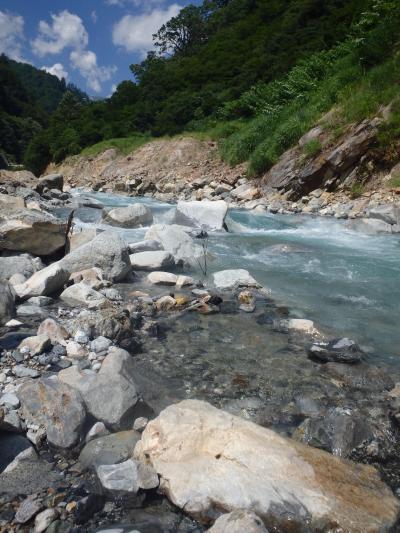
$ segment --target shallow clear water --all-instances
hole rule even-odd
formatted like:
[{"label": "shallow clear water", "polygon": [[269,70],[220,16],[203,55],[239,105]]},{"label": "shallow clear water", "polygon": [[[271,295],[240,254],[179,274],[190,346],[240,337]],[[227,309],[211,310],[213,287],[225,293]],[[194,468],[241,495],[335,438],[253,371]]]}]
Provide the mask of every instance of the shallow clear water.
[{"label": "shallow clear water", "polygon": [[[274,299],[290,308],[292,316],[310,318],[333,334],[352,337],[370,353],[371,358],[400,367],[400,328],[398,323],[400,296],[400,236],[368,236],[348,229],[345,222],[327,218],[315,218],[310,216],[257,214],[242,210],[230,210],[228,223],[229,233],[215,233],[210,236],[210,249],[214,257],[210,267],[211,271],[229,268],[245,268],[262,284],[270,289]],[[145,203],[151,207],[156,222],[169,222],[175,206],[144,198],[128,198],[123,196],[98,193],[83,194],[99,200],[106,206],[122,206],[137,202]],[[82,211],[82,226],[99,225],[100,210],[89,210]],[[120,230],[127,240],[133,242],[144,237],[146,228],[134,230]]]}]

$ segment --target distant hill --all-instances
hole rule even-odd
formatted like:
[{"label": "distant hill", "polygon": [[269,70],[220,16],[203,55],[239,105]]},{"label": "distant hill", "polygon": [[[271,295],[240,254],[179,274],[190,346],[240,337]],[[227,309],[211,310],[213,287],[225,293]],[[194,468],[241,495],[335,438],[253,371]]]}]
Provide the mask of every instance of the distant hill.
[{"label": "distant hill", "polygon": [[55,76],[36,68],[31,65],[14,61],[1,54],[0,59],[0,153],[4,154],[10,163],[22,163],[27,147],[34,136],[49,126],[52,113],[56,110],[66,92],[75,93],[80,98],[87,98],[85,94],[72,85],[67,85],[64,80],[60,80]]},{"label": "distant hill", "polygon": [[67,85],[64,79],[60,80],[55,76],[44,71],[40,70],[29,64],[17,62],[9,59],[7,63],[17,76],[25,89],[32,97],[38,106],[46,112],[49,113],[53,112],[56,108],[67,89]]}]

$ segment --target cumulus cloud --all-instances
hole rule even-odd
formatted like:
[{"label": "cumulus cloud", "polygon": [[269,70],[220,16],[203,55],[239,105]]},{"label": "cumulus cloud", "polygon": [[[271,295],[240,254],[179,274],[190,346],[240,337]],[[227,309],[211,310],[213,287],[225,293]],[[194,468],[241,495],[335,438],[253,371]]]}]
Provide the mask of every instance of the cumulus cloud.
[{"label": "cumulus cloud", "polygon": [[78,15],[73,14],[66,10],[56,14],[51,14],[52,23],[50,24],[43,20],[39,22],[39,34],[36,39],[32,41],[32,52],[40,57],[49,54],[60,54],[65,48],[84,49],[88,44],[89,37],[82,20]]},{"label": "cumulus cloud", "polygon": [[131,52],[138,52],[143,54],[153,47],[153,42],[152,35],[157,32],[160,27],[169,20],[174,17],[179,13],[183,6],[175,3],[164,9],[160,8],[155,8],[148,12],[143,13],[139,15],[126,15],[118,22],[114,25],[112,36],[113,42],[116,46],[120,46]]},{"label": "cumulus cloud", "polygon": [[[88,88],[98,93],[101,92],[103,82],[110,80],[117,69],[115,66],[98,66],[97,57],[95,53],[87,49],[89,41],[89,36],[81,18],[77,15],[65,10],[57,14],[51,14],[51,23],[42,20],[39,24],[39,33],[36,39],[32,40],[32,52],[41,57],[50,54],[59,54],[67,49],[71,50],[69,57],[72,69],[79,71],[80,75],[86,80]],[[44,67],[47,69],[52,69],[53,73],[57,76],[62,73],[67,73],[61,63],[57,63],[51,67]],[[95,11],[90,15],[94,23],[97,19],[97,15]]]},{"label": "cumulus cloud", "polygon": [[22,45],[24,38],[24,20],[22,16],[5,11],[0,11],[0,53],[3,53],[15,60],[22,60]]},{"label": "cumulus cloud", "polygon": [[43,66],[41,70],[43,70],[57,77],[61,80],[63,78],[67,79],[68,77],[68,73],[65,69],[63,65],[60,63],[56,63],[52,66]]},{"label": "cumulus cloud", "polygon": [[73,50],[70,55],[71,64],[74,69],[77,69],[86,80],[89,88],[96,92],[100,92],[102,87],[101,83],[110,80],[115,73],[117,69],[115,66],[102,67],[97,65],[97,57],[95,53],[89,50],[83,51]]}]

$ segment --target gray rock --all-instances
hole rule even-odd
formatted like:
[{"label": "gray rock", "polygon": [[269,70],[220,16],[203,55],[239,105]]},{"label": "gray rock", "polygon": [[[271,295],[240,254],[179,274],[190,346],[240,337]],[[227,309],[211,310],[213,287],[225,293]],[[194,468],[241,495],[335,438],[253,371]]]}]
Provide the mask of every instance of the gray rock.
[{"label": "gray rock", "polygon": [[378,234],[388,234],[392,233],[392,225],[387,223],[382,220],[369,218],[359,218],[348,221],[348,227],[353,230],[373,235]]},{"label": "gray rock", "polygon": [[208,230],[223,230],[228,207],[226,202],[222,200],[216,201],[192,201],[188,202],[184,201],[179,201],[177,205],[173,223],[191,226],[201,229]]},{"label": "gray rock", "polygon": [[151,240],[156,240],[161,243],[163,249],[172,255],[176,263],[182,262],[192,266],[198,266],[197,259],[203,257],[203,249],[197,244],[196,244],[189,234],[191,228],[185,228],[179,225],[166,225],[158,224],[150,227],[146,234],[145,238]]},{"label": "gray rock", "polygon": [[55,521],[59,514],[57,509],[53,508],[48,508],[37,515],[35,519],[34,533],[42,533],[47,530],[51,523]]},{"label": "gray rock", "polygon": [[153,222],[153,216],[150,209],[145,205],[137,203],[126,207],[115,208],[103,213],[103,221],[109,225],[127,228],[134,228],[149,225]]},{"label": "gray rock", "polygon": [[68,280],[70,275],[69,271],[63,266],[61,262],[56,262],[41,270],[32,275],[24,284],[15,286],[15,289],[19,297],[25,299],[34,297],[51,295],[61,289]]},{"label": "gray rock", "polygon": [[27,278],[31,277],[36,271],[41,270],[44,266],[39,258],[35,258],[28,254],[22,254],[6,257],[0,257],[0,279],[9,279],[16,274],[20,274]]},{"label": "gray rock", "polygon": [[27,367],[23,365],[17,365],[13,367],[13,372],[16,377],[20,378],[24,378],[28,377],[33,378],[37,378],[40,376],[40,372],[34,369]]},{"label": "gray rock", "polygon": [[328,362],[347,363],[351,364],[358,363],[362,360],[363,353],[355,342],[346,338],[329,341],[331,342],[324,342],[314,343],[309,349],[308,353],[311,358],[323,362]]},{"label": "gray rock", "polygon": [[35,297],[32,297],[26,302],[31,305],[36,305],[40,307],[45,307],[49,305],[54,301],[52,298],[44,296],[39,296]]},{"label": "gray rock", "polygon": [[0,250],[6,250],[26,252],[41,256],[51,255],[65,246],[66,240],[67,225],[65,221],[59,219],[53,215],[41,211],[25,209],[16,209],[6,206],[0,206]]},{"label": "gray rock", "polygon": [[73,307],[78,306],[85,306],[89,308],[96,308],[102,306],[107,300],[104,295],[97,291],[93,289],[84,281],[73,285],[72,285],[63,291],[60,296],[60,299],[69,305]]},{"label": "gray rock", "polygon": [[216,288],[222,290],[233,290],[242,287],[260,287],[260,284],[251,276],[247,270],[239,269],[234,270],[227,270],[215,272],[213,275],[213,281]]},{"label": "gray rock", "polygon": [[104,352],[107,352],[109,348],[112,344],[111,340],[101,336],[99,336],[91,342],[90,347],[91,351],[95,352],[96,354]]},{"label": "gray rock", "polygon": [[17,316],[22,318],[23,317],[39,316],[43,318],[47,316],[46,312],[40,307],[35,305],[31,305],[26,304],[18,306],[16,313]]},{"label": "gray rock", "polygon": [[89,342],[89,338],[87,334],[81,330],[79,330],[75,333],[74,337],[74,341],[80,344],[86,344]]},{"label": "gray rock", "polygon": [[6,281],[0,281],[0,325],[7,323],[15,314],[15,293],[11,285]]},{"label": "gray rock", "polygon": [[14,409],[18,409],[20,405],[20,402],[18,398],[15,394],[11,393],[4,393],[0,398],[0,405],[7,405]]},{"label": "gray rock", "polygon": [[20,435],[13,433],[0,433],[0,493],[4,493],[13,495],[18,494],[32,494],[48,488],[50,486],[56,487],[59,479],[59,477],[53,472],[50,464],[40,459],[28,439]]},{"label": "gray rock", "polygon": [[141,252],[130,255],[130,260],[132,267],[136,270],[148,270],[152,271],[157,270],[161,270],[165,268],[172,268],[175,264],[173,256],[169,252],[163,251],[147,251],[145,252]]},{"label": "gray rock", "polygon": [[106,279],[115,282],[123,281],[131,272],[128,248],[126,244],[118,234],[113,232],[103,232],[91,241],[74,250],[70,253],[61,261],[63,265],[70,273],[77,272],[95,267],[100,268]]},{"label": "gray rock", "polygon": [[224,514],[217,519],[212,527],[208,529],[208,533],[268,533],[261,519],[254,513],[250,511],[238,510],[230,513]]},{"label": "gray rock", "polygon": [[176,285],[178,278],[178,276],[172,273],[164,272],[153,272],[147,276],[148,281],[152,284],[159,285]]},{"label": "gray rock", "polygon": [[109,434],[109,432],[105,426],[102,422],[98,422],[93,425],[89,431],[86,436],[86,443],[87,443],[97,438],[102,437],[103,437]]},{"label": "gray rock", "polygon": [[57,380],[52,378],[45,378],[38,381],[30,381],[23,384],[19,390],[19,396],[21,403],[23,416],[27,422],[42,425],[46,428],[47,439],[50,444],[58,448],[67,449],[71,448],[77,444],[81,437],[82,430],[86,415],[82,400],[78,392],[72,388]]},{"label": "gray rock", "polygon": [[152,251],[159,251],[163,249],[161,244],[159,241],[155,240],[143,240],[145,241],[140,241],[135,243],[131,243],[127,246],[129,246],[129,252],[132,254],[143,252]]},{"label": "gray rock", "polygon": [[127,461],[117,464],[105,465],[101,465],[96,468],[96,472],[103,489],[114,496],[122,496],[126,494],[136,494],[141,489],[149,490],[155,488],[159,485],[158,477],[155,471],[151,466],[145,465],[129,458]]},{"label": "gray rock", "polygon": [[39,179],[38,186],[37,184],[36,190],[41,194],[45,188],[50,189],[55,189],[61,191],[63,190],[64,180],[62,174],[51,174],[43,177]]},{"label": "gray rock", "polygon": [[400,207],[394,205],[388,204],[380,205],[376,207],[370,207],[367,211],[367,215],[372,219],[382,220],[384,222],[390,225],[395,225],[400,223]]},{"label": "gray rock", "polygon": [[33,518],[43,507],[42,503],[38,500],[31,497],[28,497],[21,503],[15,516],[15,520],[17,523],[24,524]]},{"label": "gray rock", "polygon": [[62,371],[58,374],[59,380],[80,392],[89,413],[96,419],[103,422],[106,426],[116,430],[132,427],[136,405],[139,399],[134,380],[134,363],[131,355],[124,350],[112,347],[103,362],[99,374],[80,371],[74,366]]},{"label": "gray rock", "polygon": [[87,443],[80,453],[79,461],[83,469],[95,468],[100,465],[114,464],[122,462],[132,457],[136,443],[140,440],[140,433],[133,430],[114,433],[103,437],[99,437]]},{"label": "gray rock", "polygon": [[8,431],[11,432],[18,433],[22,431],[22,427],[20,418],[18,412],[15,410],[10,410],[5,412],[3,420],[2,421],[0,417],[0,430]]}]

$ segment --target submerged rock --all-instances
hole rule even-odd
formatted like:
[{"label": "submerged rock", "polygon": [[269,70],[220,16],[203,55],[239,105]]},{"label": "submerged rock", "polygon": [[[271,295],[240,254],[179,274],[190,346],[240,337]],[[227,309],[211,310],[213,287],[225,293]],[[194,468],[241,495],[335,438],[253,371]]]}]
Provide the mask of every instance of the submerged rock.
[{"label": "submerged rock", "polygon": [[123,462],[133,456],[135,446],[141,437],[140,433],[134,430],[129,430],[115,433],[105,436],[96,438],[85,445],[80,454],[79,459],[81,466],[85,469],[94,468],[100,465],[114,464]]},{"label": "submerged rock", "polygon": [[209,523],[223,511],[250,510],[258,514],[266,526],[283,531],[308,529],[315,530],[329,526],[346,531],[373,532],[389,530],[397,520],[400,504],[382,481],[374,468],[349,462],[283,437],[269,430],[219,410],[204,402],[187,400],[167,408],[147,426],[135,450],[135,457],[152,465],[160,476],[160,488],[174,504],[202,522]]},{"label": "submerged rock", "polygon": [[311,358],[322,362],[353,363],[359,363],[362,359],[363,353],[355,342],[346,338],[333,340],[327,343],[326,342],[314,343],[309,349],[308,353]]},{"label": "submerged rock", "polygon": [[174,223],[183,225],[187,225],[206,230],[223,230],[228,207],[226,202],[222,200],[216,201],[179,201],[177,205],[174,217]]}]

